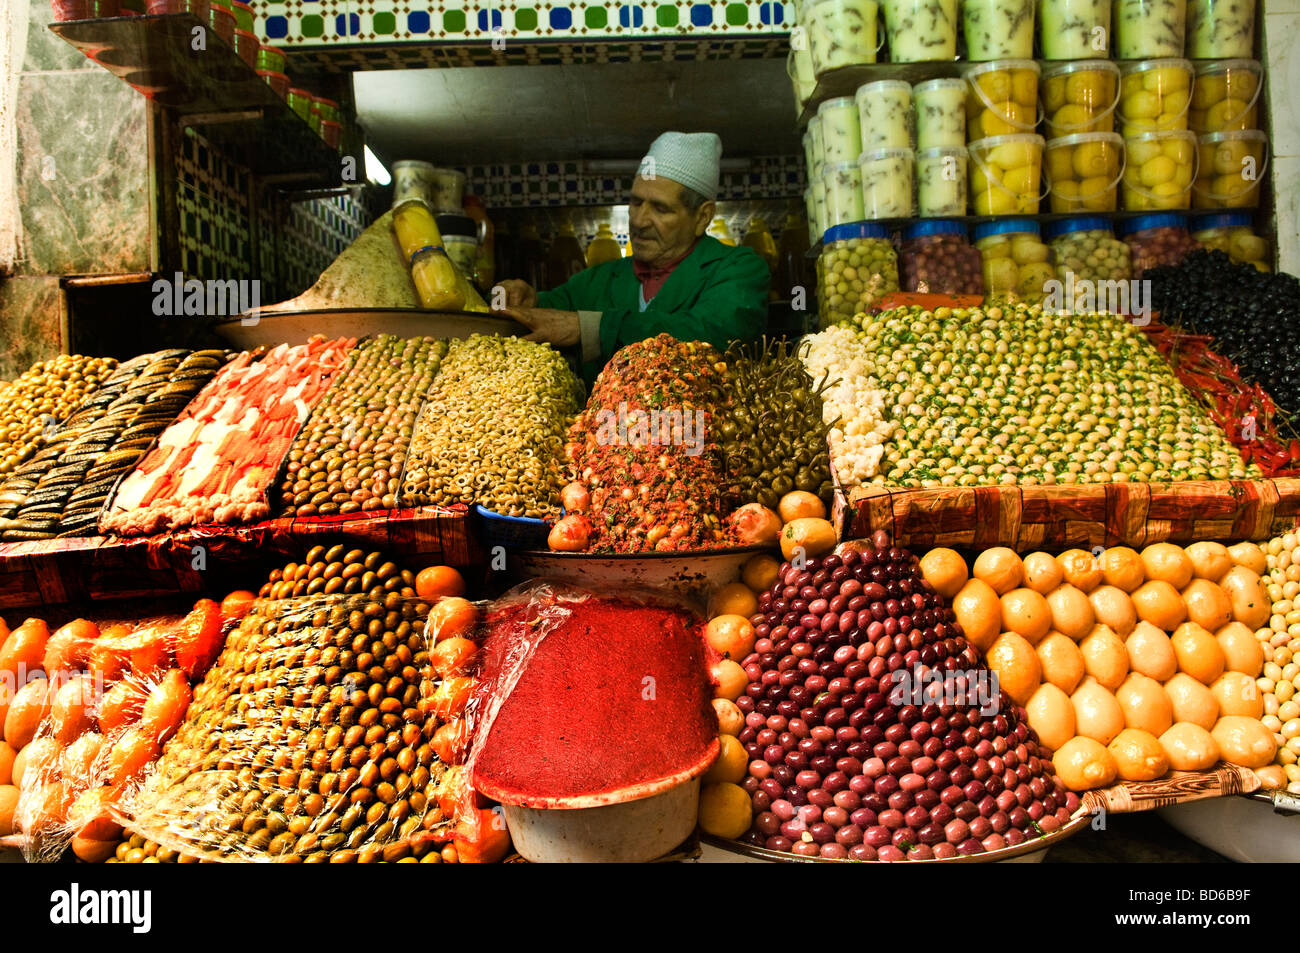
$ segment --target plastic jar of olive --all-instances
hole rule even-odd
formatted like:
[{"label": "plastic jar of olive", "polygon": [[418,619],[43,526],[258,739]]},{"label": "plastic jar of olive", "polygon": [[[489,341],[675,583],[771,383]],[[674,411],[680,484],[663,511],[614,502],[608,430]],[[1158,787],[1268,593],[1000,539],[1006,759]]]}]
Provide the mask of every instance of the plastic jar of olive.
[{"label": "plastic jar of olive", "polygon": [[1120,235],[1129,247],[1133,278],[1140,278],[1146,269],[1162,266],[1178,264],[1192,251],[1200,247],[1188,230],[1188,220],[1186,216],[1173,212],[1139,216],[1119,223]]},{"label": "plastic jar of olive", "polygon": [[830,227],[825,233],[822,251],[818,260],[820,324],[824,328],[848,319],[873,307],[882,296],[899,290],[899,280],[897,255],[884,226],[872,223],[857,223]]},{"label": "plastic jar of olive", "polygon": [[1015,294],[1018,300],[1031,304],[1041,303],[1046,295],[1045,284],[1055,278],[1050,249],[1043,241],[1038,223],[1030,219],[1007,219],[975,225],[973,234],[975,245],[982,258],[982,275],[986,296]]},{"label": "plastic jar of olive", "polygon": [[981,254],[968,242],[965,226],[958,222],[940,219],[920,222],[903,230],[900,256],[900,276],[902,289],[911,292],[918,291],[947,294],[983,294]]},{"label": "plastic jar of olive", "polygon": [[[1081,287],[1079,282],[1088,282],[1094,289],[1097,282],[1129,280],[1132,276],[1129,246],[1116,238],[1109,221],[1103,217],[1086,216],[1056,221],[1048,224],[1045,230],[1050,241],[1058,280],[1068,287]],[[1102,310],[1098,307],[1077,310]]]},{"label": "plastic jar of olive", "polygon": [[1272,250],[1268,240],[1253,232],[1251,214],[1243,212],[1226,212],[1198,215],[1193,218],[1192,238],[1204,247],[1224,252],[1235,262],[1251,264],[1262,272],[1271,272]]}]

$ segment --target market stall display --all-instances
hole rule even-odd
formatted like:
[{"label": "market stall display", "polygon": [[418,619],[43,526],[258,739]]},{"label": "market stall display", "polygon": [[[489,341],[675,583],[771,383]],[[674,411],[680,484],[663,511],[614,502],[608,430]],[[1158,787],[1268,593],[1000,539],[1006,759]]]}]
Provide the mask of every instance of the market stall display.
[{"label": "market stall display", "polygon": [[140,535],[197,524],[253,522],[270,514],[268,494],[282,460],[317,399],[325,392],[355,343],[351,338],[330,341],[317,337],[304,346],[280,345],[258,359],[246,351],[224,366],[189,405],[182,417],[163,432],[156,445],[120,484],[100,519],[100,531],[129,535]]},{"label": "market stall display", "polygon": [[1018,299],[1029,304],[1041,304],[1047,294],[1047,283],[1055,279],[1050,247],[1042,241],[1039,225],[1030,219],[1007,219],[1002,221],[979,224],[974,229],[975,247],[980,251],[985,292],[992,298],[1015,294]]},{"label": "market stall display", "polygon": [[873,223],[862,223],[827,228],[818,260],[818,302],[820,323],[823,328],[842,321],[851,321],[868,311],[886,294],[899,290],[897,254],[884,227]]},{"label": "market stall display", "polygon": [[[1260,579],[1271,602],[1268,622],[1259,627],[1255,634],[1262,652],[1263,666],[1257,685],[1263,699],[1263,725],[1273,733],[1277,748],[1275,767],[1281,769],[1261,768],[1258,773],[1265,779],[1267,787],[1284,787],[1289,794],[1300,794],[1300,707],[1300,615],[1297,611],[1297,597],[1300,593],[1300,540],[1295,533],[1289,533],[1260,545],[1265,559]],[[1257,558],[1251,568],[1259,568]]]},{"label": "market stall display", "polygon": [[110,358],[95,358],[78,355],[61,355],[49,361],[39,362],[0,391],[0,423],[4,424],[0,436],[0,476],[12,474],[36,455],[45,444],[47,429],[51,431],[112,374],[118,362]]},{"label": "market stall display", "polygon": [[1252,231],[1252,215],[1247,212],[1222,212],[1197,215],[1192,220],[1192,238],[1206,248],[1220,251],[1229,256],[1231,261],[1249,263],[1262,272],[1271,272],[1271,251],[1269,241]]}]

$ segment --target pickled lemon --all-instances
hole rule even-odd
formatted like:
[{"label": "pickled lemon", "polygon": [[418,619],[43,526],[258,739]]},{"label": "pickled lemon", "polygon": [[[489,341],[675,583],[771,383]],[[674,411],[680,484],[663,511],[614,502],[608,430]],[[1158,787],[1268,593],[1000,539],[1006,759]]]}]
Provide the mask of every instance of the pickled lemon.
[{"label": "pickled lemon", "polygon": [[1000,257],[996,258],[986,258],[983,263],[983,274],[986,286],[992,290],[1006,290],[1015,288],[1019,279],[1019,269],[1015,261],[1009,257]]},{"label": "pickled lemon", "polygon": [[1145,731],[1157,736],[1161,734],[1171,726],[1174,720],[1172,704],[1160,683],[1149,677],[1137,672],[1131,672],[1116,692],[1116,698],[1124,714],[1126,727]]},{"label": "pickled lemon", "polygon": [[1011,120],[1009,110],[1016,109],[1016,104],[1006,101],[985,109],[979,114],[974,123],[974,130],[981,137],[991,137],[1009,134],[1021,131]]},{"label": "pickled lemon", "polygon": [[[1041,262],[1046,262],[1051,250],[1042,242],[1036,238],[1027,236],[1021,236],[1013,240],[1011,244],[1011,255],[1017,263],[1023,264]],[[1047,556],[1050,561],[1055,562],[1051,557]]]},{"label": "pickled lemon", "polygon": [[1123,712],[1114,695],[1092,679],[1086,678],[1070,698],[1075,712],[1076,730],[1078,734],[1095,740],[1102,744],[1108,744],[1125,728]]},{"label": "pickled lemon", "polygon": [[1180,672],[1166,682],[1164,688],[1171,704],[1176,722],[1183,722],[1197,725],[1208,731],[1219,718],[1219,709],[1217,701],[1207,687],[1185,673]]},{"label": "pickled lemon", "polygon": [[1194,577],[1217,583],[1231,569],[1233,564],[1226,547],[1220,543],[1207,541],[1194,543],[1186,547],[1185,551],[1193,566]]},{"label": "pickled lemon", "polygon": [[1114,183],[1116,170],[1112,170],[1108,175],[1099,176],[1086,178],[1079,183],[1079,192],[1080,200],[1084,208],[1091,211],[1113,211],[1115,204],[1115,192]]},{"label": "pickled lemon", "polygon": [[1117,767],[1111,753],[1104,745],[1089,737],[1075,736],[1053,755],[1052,763],[1058,776],[1066,787],[1074,791],[1084,791],[1113,784],[1117,776]]},{"label": "pickled lemon", "polygon": [[1188,91],[1184,88],[1180,90],[1170,90],[1164,91],[1161,105],[1161,115],[1158,128],[1165,129],[1176,129],[1185,128],[1185,114],[1189,106],[1190,98]]},{"label": "pickled lemon", "polygon": [[1027,717],[1031,728],[1036,732],[1041,743],[1053,750],[1059,749],[1075,735],[1075,713],[1069,698],[1060,688],[1050,683],[1043,683],[1035,692],[1026,706]]},{"label": "pickled lemon", "polygon": [[1057,75],[1044,80],[1043,99],[1045,109],[1053,113],[1064,106],[1067,101],[1067,76]]},{"label": "pickled lemon", "polygon": [[1181,67],[1168,66],[1142,71],[1142,85],[1145,90],[1159,90],[1166,93],[1177,91],[1187,91],[1191,85],[1191,75],[1188,69]]},{"label": "pickled lemon", "polygon": [[1118,157],[1111,143],[1102,141],[1080,143],[1073,148],[1072,166],[1077,177],[1084,178],[1106,174],[1113,176],[1118,170]]},{"label": "pickled lemon", "polygon": [[1162,777],[1170,768],[1168,756],[1155,734],[1140,729],[1126,728],[1107,746],[1116,766],[1118,777],[1126,781],[1150,781]]},{"label": "pickled lemon", "polygon": [[1215,638],[1224,652],[1226,670],[1243,673],[1252,678],[1258,677],[1263,666],[1264,660],[1263,649],[1251,630],[1241,622],[1232,621],[1215,632]]},{"label": "pickled lemon", "polygon": [[991,70],[978,75],[974,80],[985,98],[991,102],[1002,102],[1013,98],[1011,72],[1004,70]]},{"label": "pickled lemon", "polygon": [[1025,69],[1018,69],[1011,72],[1011,92],[1009,98],[1033,111],[1036,107],[1038,96],[1038,74],[1031,70]]},{"label": "pickled lemon", "polygon": [[1207,109],[1212,105],[1225,99],[1228,95],[1227,77],[1222,74],[1203,74],[1197,78],[1193,88],[1192,105],[1200,109]]},{"label": "pickled lemon", "polygon": [[1194,145],[1190,138],[1179,136],[1163,139],[1160,143],[1161,153],[1180,165],[1185,165],[1189,167],[1193,164],[1194,152]]},{"label": "pickled lemon", "polygon": [[1060,633],[1049,633],[1038,645],[1036,649],[1040,662],[1042,680],[1055,686],[1068,694],[1073,692],[1078,686],[1085,674],[1085,664],[1083,656],[1077,644],[1071,639]]},{"label": "pickled lemon", "polygon": [[1161,98],[1157,93],[1146,91],[1139,91],[1125,96],[1121,104],[1121,108],[1126,121],[1141,123],[1144,119],[1149,123],[1161,115]]},{"label": "pickled lemon", "polygon": [[1208,132],[1215,132],[1227,130],[1233,128],[1245,129],[1252,128],[1253,124],[1248,121],[1249,104],[1239,99],[1227,99],[1214,105],[1207,110],[1200,126]]},{"label": "pickled lemon", "polygon": [[1141,140],[1131,140],[1126,143],[1128,162],[1128,169],[1139,167],[1154,158],[1163,154],[1159,141]]},{"label": "pickled lemon", "polygon": [[1065,99],[1072,104],[1090,106],[1094,109],[1103,109],[1110,104],[1114,92],[1113,75],[1104,71],[1080,70],[1067,75],[1065,87]]},{"label": "pickled lemon", "polygon": [[1210,732],[1219,750],[1220,756],[1230,763],[1250,768],[1260,768],[1272,763],[1277,752],[1277,745],[1274,735],[1255,718],[1242,716],[1226,715],[1219,720]]},{"label": "pickled lemon", "polygon": [[[1240,101],[1249,102],[1254,99],[1258,88],[1258,80],[1255,74],[1248,70],[1234,70],[1228,75],[1225,88],[1221,98],[1226,98]],[[1199,89],[1199,81],[1197,85]]]},{"label": "pickled lemon", "polygon": [[1195,623],[1212,632],[1219,630],[1232,619],[1232,606],[1227,593],[1215,583],[1205,579],[1194,579],[1181,593],[1186,606],[1189,621]]},{"label": "pickled lemon", "polygon": [[1079,647],[1084,659],[1086,672],[1107,690],[1114,691],[1122,685],[1129,671],[1130,665],[1127,651],[1123,642],[1108,626],[1098,624],[1094,626],[1089,634],[1080,642]]},{"label": "pickled lemon", "polygon": [[1126,640],[1126,649],[1129,656],[1131,669],[1163,683],[1177,674],[1177,658],[1168,635],[1151,623],[1143,621],[1138,623]]},{"label": "pickled lemon", "polygon": [[1196,724],[1180,722],[1175,724],[1159,737],[1159,741],[1169,760],[1170,766],[1176,770],[1204,770],[1210,768],[1219,760],[1220,754],[1218,744],[1208,729]]},{"label": "pickled lemon", "polygon": [[1179,626],[1170,637],[1179,665],[1179,669],[1203,684],[1210,685],[1224,672],[1225,658],[1222,650],[1212,634],[1202,626],[1192,622],[1186,622]]},{"label": "pickled lemon", "polygon": [[1264,716],[1264,703],[1263,696],[1254,678],[1239,672],[1225,671],[1209,688],[1218,704],[1221,716],[1242,716],[1258,719]]},{"label": "pickled lemon", "polygon": [[1016,289],[1021,296],[1037,295],[1042,293],[1047,281],[1054,280],[1055,273],[1052,267],[1046,263],[1034,263],[1025,266],[1021,272],[1020,282]]},{"label": "pickled lemon", "polygon": [[1176,166],[1173,160],[1166,156],[1161,155],[1151,159],[1140,166],[1140,184],[1147,188],[1152,188],[1159,184],[1172,181],[1176,173]]},{"label": "pickled lemon", "polygon": [[1137,615],[1131,599],[1126,591],[1114,585],[1105,585],[1093,590],[1088,597],[1094,613],[1095,620],[1110,627],[1120,637],[1125,638],[1132,632],[1137,623]]},{"label": "pickled lemon", "polygon": [[1004,169],[1010,169],[1037,164],[1036,160],[1038,151],[1030,142],[1008,142],[994,147],[987,155],[987,164]]},{"label": "pickled lemon", "polygon": [[1045,156],[1049,177],[1053,183],[1054,187],[1066,180],[1072,180],[1074,176],[1074,168],[1072,150],[1068,148],[1055,147],[1047,150]]},{"label": "pickled lemon", "polygon": [[1088,131],[1089,124],[1093,122],[1093,113],[1085,107],[1076,105],[1066,105],[1055,111],[1051,119],[1051,123],[1059,134],[1064,135],[1077,132]]},{"label": "pickled lemon", "polygon": [[1015,167],[1007,168],[1003,176],[1002,181],[1004,188],[1020,196],[1037,196],[1040,183],[1040,170],[1037,163]]},{"label": "pickled lemon", "polygon": [[999,636],[984,655],[987,666],[998,675],[999,687],[1020,705],[1026,705],[1041,683],[1041,664],[1033,648],[1028,641],[1013,632],[1006,632]]}]

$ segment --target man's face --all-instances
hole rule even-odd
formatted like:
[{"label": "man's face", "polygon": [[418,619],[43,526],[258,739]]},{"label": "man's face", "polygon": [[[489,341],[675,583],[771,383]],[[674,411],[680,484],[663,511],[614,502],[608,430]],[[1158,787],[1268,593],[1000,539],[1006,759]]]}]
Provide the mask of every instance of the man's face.
[{"label": "man's face", "polygon": [[682,202],[683,186],[666,178],[646,178],[638,175],[634,181],[629,206],[629,227],[633,258],[645,264],[662,265],[681,257],[688,252],[698,237],[704,233],[713,216],[715,202],[707,201],[692,213]]}]

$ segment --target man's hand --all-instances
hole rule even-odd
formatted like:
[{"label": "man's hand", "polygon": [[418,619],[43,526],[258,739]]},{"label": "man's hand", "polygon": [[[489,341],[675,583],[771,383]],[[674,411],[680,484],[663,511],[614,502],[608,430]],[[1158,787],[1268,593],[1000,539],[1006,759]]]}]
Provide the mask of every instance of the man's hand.
[{"label": "man's hand", "polygon": [[498,312],[513,318],[530,329],[532,333],[525,336],[525,340],[550,343],[558,347],[566,347],[576,345],[580,342],[580,324],[578,312],[541,308],[518,307],[503,309]]},{"label": "man's hand", "polygon": [[514,279],[508,279],[498,283],[505,292],[506,298],[505,305],[510,308],[535,308],[537,301],[537,293],[531,286],[522,280]]}]

